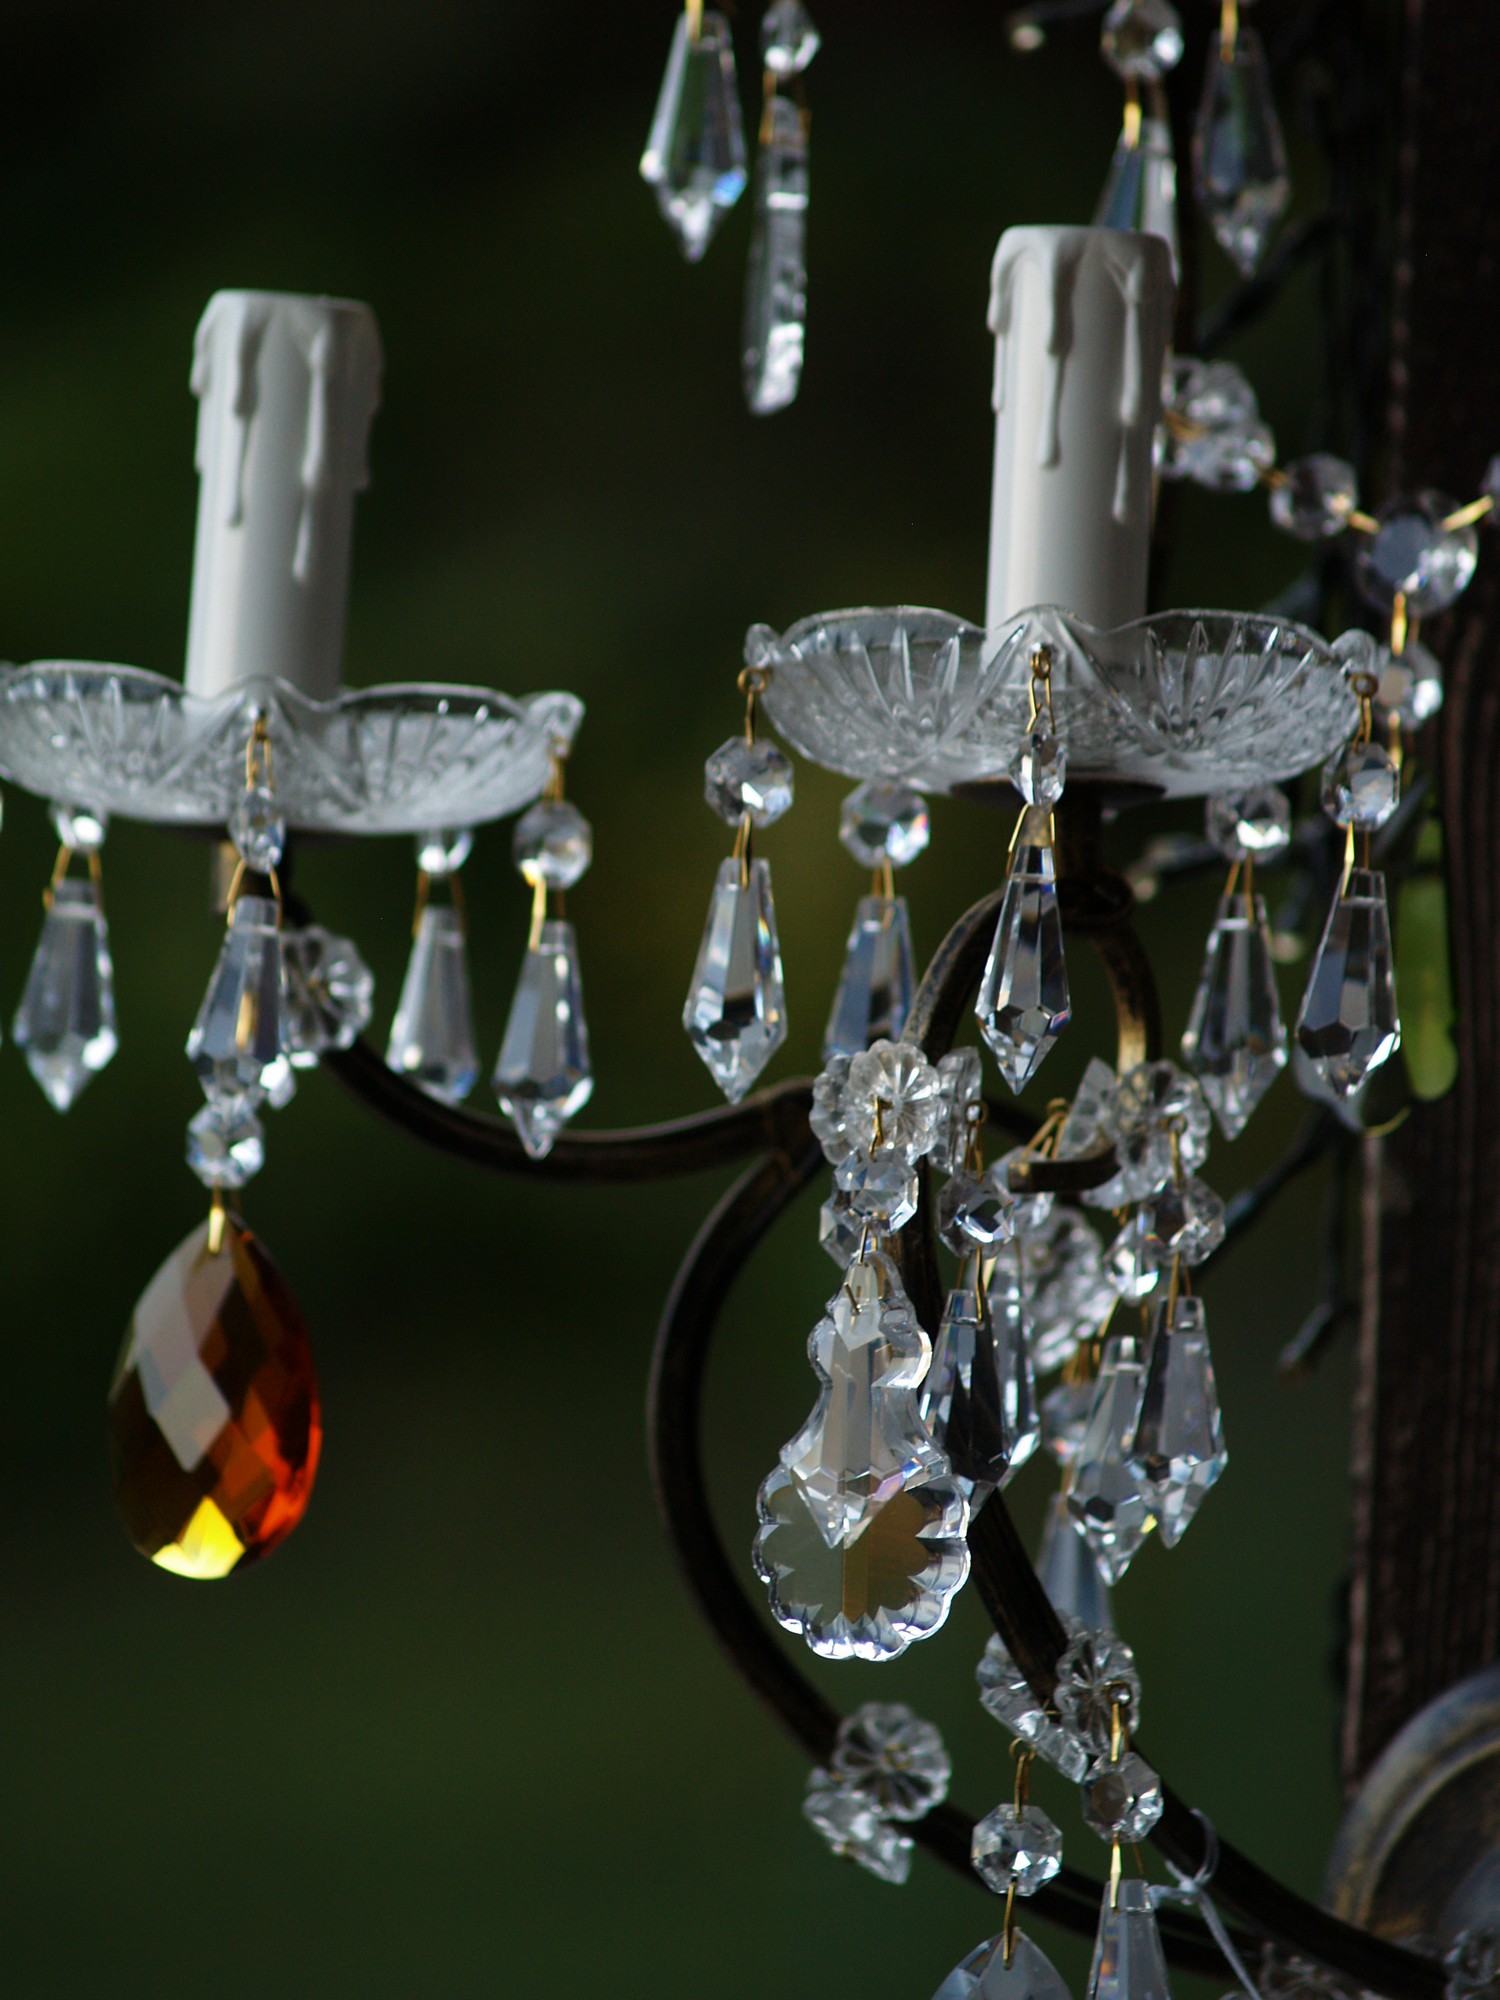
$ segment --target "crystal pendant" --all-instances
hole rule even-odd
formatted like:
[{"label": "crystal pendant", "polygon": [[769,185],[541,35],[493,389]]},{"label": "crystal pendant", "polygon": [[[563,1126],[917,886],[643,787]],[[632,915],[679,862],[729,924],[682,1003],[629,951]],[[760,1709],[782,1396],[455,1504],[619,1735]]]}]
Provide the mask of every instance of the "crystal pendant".
[{"label": "crystal pendant", "polygon": [[1287,1035],[1281,1020],[1267,918],[1262,898],[1238,892],[1221,898],[1182,1046],[1183,1061],[1197,1076],[1204,1095],[1227,1139],[1235,1139],[1288,1059]]},{"label": "crystal pendant", "polygon": [[1064,1619],[1073,1618],[1090,1630],[1109,1631],[1113,1629],[1109,1590],[1063,1494],[1060,1490],[1049,1501],[1036,1563],[1036,1573],[1055,1611]]},{"label": "crystal pendant", "polygon": [[695,40],[687,10],[678,19],[648,140],[640,162],[640,175],[655,191],[659,206],[689,262],[700,259],[728,209],[736,202],[746,183],[746,159],[732,41],[728,22],[720,12],[704,11]]},{"label": "crystal pendant", "polygon": [[1312,968],[1297,1027],[1297,1039],[1323,1084],[1341,1099],[1350,1096],[1399,1046],[1400,1030],[1384,876],[1380,872],[1353,868],[1336,896]]},{"label": "crystal pendant", "polygon": [[1292,192],[1284,144],[1273,99],[1269,72],[1258,33],[1241,23],[1228,61],[1217,48],[1211,53],[1194,139],[1194,171],[1197,196],[1219,243],[1245,276],[1253,275]]},{"label": "crystal pendant", "polygon": [[89,880],[63,878],[53,886],[41,934],[11,1031],[43,1093],[57,1110],[67,1112],[92,1076],[104,1068],[117,1050],[112,966],[105,920],[96,884]]},{"label": "crystal pendant", "polygon": [[948,1462],[918,1413],[916,1387],[928,1369],[932,1351],[890,1260],[877,1251],[850,1264],[843,1283],[808,1340],[809,1357],[820,1386],[815,1408],[804,1427],[783,1447],[780,1455],[830,1549],[850,1547],[860,1536],[871,1513],[908,1486],[949,1471]]},{"label": "crystal pendant", "polygon": [[1104,1899],[1086,2000],[1170,2000],[1170,1987],[1149,1885],[1143,1880],[1129,1877],[1119,1883],[1114,1907],[1107,1892]]},{"label": "crystal pendant", "polygon": [[1292,461],[1283,468],[1280,483],[1272,487],[1268,506],[1273,524],[1299,539],[1312,543],[1342,534],[1359,502],[1356,470],[1345,461],[1326,453],[1315,453]]},{"label": "crystal pendant", "polygon": [[971,1952],[949,1973],[933,2000],[1070,2000],[1067,1986],[1051,1962],[1023,1932],[1015,1930],[1009,1965],[1006,1961],[1004,1934],[991,1938]]},{"label": "crystal pendant", "polygon": [[1025,1297],[1019,1271],[1010,1260],[993,1274],[987,1293],[1001,1402],[1000,1407],[1008,1445],[1008,1464],[1001,1484],[1006,1483],[1032,1458],[1039,1444],[1041,1431],[1034,1365],[1026,1319]]},{"label": "crystal pendant", "polygon": [[278,906],[272,899],[242,894],[234,904],[217,963],[187,1043],[187,1052],[208,1100],[226,1109],[242,1107],[264,1088],[266,1072],[281,1060],[283,972]]},{"label": "crystal pendant", "polygon": [[1128,125],[1117,144],[1094,219],[1095,227],[1134,231],[1161,237],[1169,246],[1175,275],[1179,267],[1176,167],[1170,127],[1166,120],[1148,116],[1141,119],[1138,132],[1132,134]]},{"label": "crystal pendant", "polygon": [[936,1477],[905,1488],[869,1512],[860,1536],[847,1548],[830,1548],[790,1472],[779,1466],[762,1485],[758,1498],[759,1530],[754,1547],[755,1568],[768,1588],[770,1607],[779,1624],[802,1637],[814,1652],[826,1658],[890,1659],[940,1628],[968,1572],[968,1504],[958,1482]]},{"label": "crystal pendant", "polygon": [[420,914],[386,1053],[389,1066],[414,1081],[434,1097],[456,1105],[473,1089],[479,1070],[472,1023],[464,928],[460,914],[455,907],[429,903]]},{"label": "crystal pendant", "polygon": [[1105,1345],[1086,1434],[1077,1458],[1068,1503],[1106,1581],[1118,1584],[1151,1528],[1152,1516],[1141,1472],[1132,1457],[1142,1394],[1143,1361],[1140,1343],[1130,1336],[1111,1336]]},{"label": "crystal pendant", "polygon": [[1142,1475],[1146,1496],[1166,1547],[1176,1547],[1206,1493],[1227,1465],[1219,1403],[1209,1348],[1203,1302],[1198,1297],[1178,1297],[1169,1323],[1163,1315],[1155,1329],[1132,1456]]},{"label": "crystal pendant", "polygon": [[899,1039],[911,1006],[914,989],[913,961],[906,898],[871,895],[860,897],[846,947],[844,965],[826,1031],[823,1053],[825,1063],[837,1054],[857,1055],[880,1039]]},{"label": "crystal pendant", "polygon": [[158,1270],[136,1307],[108,1402],[112,1468],[116,1501],[134,1545],[165,1570],[199,1579],[218,1578],[267,1554],[297,1525],[307,1506],[316,1474],[322,1435],[318,1387],[304,1320],[286,1282],[255,1237],[232,1217],[224,1217],[221,1249],[210,1252],[207,1221],[193,1231]]},{"label": "crystal pendant", "polygon": [[807,295],[805,244],[809,189],[807,124],[801,108],[780,94],[770,98],[756,164],[754,225],[747,274],[742,338],[744,391],[753,414],[770,414],[791,404],[797,395],[804,360]]},{"label": "crystal pendant", "polygon": [[784,989],[769,866],[764,860],[751,861],[747,880],[742,880],[740,863],[732,857],[720,864],[683,1018],[689,1038],[730,1103],[741,1100],[788,1033]]},{"label": "crystal pendant", "polygon": [[1006,1426],[997,1339],[983,1291],[958,1286],[948,1294],[930,1365],[919,1392],[918,1408],[936,1443],[946,1453],[954,1475],[968,1486],[972,1500],[976,1487],[986,1493],[1003,1481],[1010,1462],[1010,1435]]},{"label": "crystal pendant", "polygon": [[553,918],[542,923],[536,942],[525,953],[492,1082],[501,1107],[514,1122],[528,1156],[537,1160],[547,1156],[564,1124],[588,1101],[593,1085],[575,934],[571,923]]},{"label": "crystal pendant", "polygon": [[1010,1087],[1019,1094],[1035,1072],[1071,1015],[1053,851],[1046,835],[1049,816],[1044,808],[1028,808],[1023,818],[976,1007],[980,1029]]}]

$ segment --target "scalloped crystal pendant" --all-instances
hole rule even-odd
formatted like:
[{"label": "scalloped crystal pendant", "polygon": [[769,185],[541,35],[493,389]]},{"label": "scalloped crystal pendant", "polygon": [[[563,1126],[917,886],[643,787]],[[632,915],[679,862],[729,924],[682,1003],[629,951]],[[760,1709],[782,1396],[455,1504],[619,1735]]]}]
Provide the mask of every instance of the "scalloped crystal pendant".
[{"label": "scalloped crystal pendant", "polygon": [[210,1249],[211,1218],[193,1231],[159,1268],[136,1307],[108,1400],[114,1497],[134,1545],[161,1568],[199,1580],[217,1579],[264,1556],[290,1533],[305,1512],[316,1475],[322,1436],[319,1390],[305,1323],[287,1283],[256,1238],[235,1218],[223,1216],[220,1248]]}]

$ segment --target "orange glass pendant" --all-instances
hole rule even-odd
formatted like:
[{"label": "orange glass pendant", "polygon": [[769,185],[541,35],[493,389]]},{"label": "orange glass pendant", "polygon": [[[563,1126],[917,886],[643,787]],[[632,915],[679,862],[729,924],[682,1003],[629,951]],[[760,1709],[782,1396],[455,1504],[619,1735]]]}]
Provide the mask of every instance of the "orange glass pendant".
[{"label": "orange glass pendant", "polygon": [[321,1415],[316,1375],[303,1316],[286,1282],[255,1237],[238,1221],[218,1208],[169,1257],[151,1281],[135,1310],[109,1398],[112,1473],[117,1504],[135,1546],[165,1570],[199,1579],[219,1578],[264,1556],[298,1524],[310,1498],[321,1446]]}]

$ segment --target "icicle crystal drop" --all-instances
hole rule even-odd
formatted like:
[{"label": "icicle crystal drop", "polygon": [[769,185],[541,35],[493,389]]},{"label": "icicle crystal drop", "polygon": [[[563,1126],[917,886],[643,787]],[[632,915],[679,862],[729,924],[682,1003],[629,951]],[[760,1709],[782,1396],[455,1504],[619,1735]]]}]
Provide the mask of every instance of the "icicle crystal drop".
[{"label": "icicle crystal drop", "polygon": [[1400,1030],[1385,883],[1380,872],[1354,868],[1336,896],[1313,965],[1297,1026],[1297,1040],[1323,1084],[1339,1098],[1348,1098],[1399,1046]]},{"label": "icicle crystal drop", "polygon": [[754,859],[743,882],[739,862],[732,858],[721,862],[682,1020],[690,1039],[729,1102],[741,1100],[787,1035],[786,1008],[769,864]]},{"label": "icicle crystal drop", "polygon": [[1024,815],[975,1011],[980,1029],[1010,1087],[1019,1094],[1036,1071],[1071,1015],[1053,852],[1046,836],[1048,814],[1035,806]]},{"label": "icicle crystal drop", "polygon": [[844,964],[828,1022],[823,1051],[825,1063],[835,1054],[856,1055],[880,1039],[899,1039],[911,1007],[915,982],[906,898],[870,895],[860,898],[846,948]]},{"label": "icicle crystal drop", "polygon": [[460,1103],[472,1089],[479,1071],[472,1022],[464,930],[459,912],[451,906],[430,904],[421,912],[389,1040],[386,1060],[392,1068],[412,1079],[431,1095],[448,1103]]},{"label": "icicle crystal drop", "polygon": [[1087,1431],[1076,1460],[1069,1504],[1107,1582],[1118,1584],[1149,1531],[1153,1520],[1142,1476],[1131,1457],[1142,1396],[1143,1361],[1139,1342],[1128,1336],[1112,1336],[1105,1344]]},{"label": "icicle crystal drop", "polygon": [[589,1101],[593,1084],[576,941],[572,924],[555,918],[542,923],[537,940],[525,953],[492,1083],[501,1106],[514,1123],[529,1157],[539,1160],[548,1154],[564,1124]]},{"label": "icicle crystal drop", "polygon": [[1247,278],[1255,271],[1290,198],[1291,188],[1282,133],[1273,98],[1269,72],[1258,33],[1241,22],[1229,60],[1217,46],[1212,49],[1194,139],[1194,172],[1198,199],[1222,248]]},{"label": "icicle crystal drop", "polygon": [[1120,1882],[1114,1908],[1107,1893],[1103,1901],[1095,1951],[1087,1991],[1087,2000],[1171,2000],[1168,1976],[1149,1886],[1144,1880],[1128,1878]]},{"label": "icicle crystal drop", "polygon": [[1163,1312],[1153,1337],[1133,1455],[1144,1480],[1146,1494],[1165,1546],[1175,1547],[1210,1487],[1217,1481],[1228,1462],[1202,1300],[1195,1297],[1178,1297],[1169,1322]]},{"label": "icicle crystal drop", "polygon": [[298,1524],[310,1499],[321,1443],[319,1392],[304,1321],[286,1282],[257,1240],[232,1217],[226,1217],[220,1251],[208,1250],[208,1222],[193,1231],[158,1270],[136,1307],[108,1404],[115,1498],[133,1543],[159,1566],[190,1578],[216,1579],[265,1555]]},{"label": "icicle crystal drop", "polygon": [[1227,1138],[1236,1137],[1288,1059],[1287,1037],[1280,1014],[1267,918],[1262,898],[1237,892],[1221,898],[1182,1046],[1183,1062],[1197,1075],[1202,1091]]},{"label": "icicle crystal drop", "polygon": [[1023,1932],[1015,1931],[1009,1964],[1006,1960],[1006,1943],[1003,1934],[992,1938],[968,1954],[946,1977],[933,2000],[1072,2000],[1065,1981],[1042,1952]]},{"label": "icicle crystal drop", "polygon": [[700,260],[724,216],[746,184],[746,159],[731,32],[723,14],[705,10],[695,41],[686,10],[678,19],[648,140],[640,162],[641,176],[655,191],[659,206],[688,261]]},{"label": "icicle crystal drop", "polygon": [[281,1060],[283,969],[277,904],[270,899],[242,894],[234,905],[216,966],[187,1043],[187,1052],[208,1100],[227,1109],[243,1107],[262,1091],[267,1071]]},{"label": "icicle crystal drop", "polygon": [[95,883],[64,878],[54,885],[12,1033],[37,1083],[57,1111],[68,1111],[90,1079],[105,1067],[117,1050],[112,968],[105,919]]},{"label": "icicle crystal drop", "polygon": [[755,215],[747,274],[742,337],[743,382],[747,403],[753,415],[771,414],[792,404],[797,394],[804,360],[807,301],[806,230],[809,189],[807,120],[800,107],[778,94],[770,100],[755,169]]},{"label": "icicle crystal drop", "polygon": [[929,1369],[920,1388],[918,1408],[936,1443],[946,1453],[955,1476],[986,1492],[1003,1482],[1010,1460],[1010,1433],[1007,1429],[1000,1361],[995,1332],[983,1291],[958,1286],[948,1294]]},{"label": "icicle crystal drop", "polygon": [[1164,119],[1144,117],[1136,134],[1126,129],[1118,140],[1094,219],[1095,226],[1133,231],[1157,236],[1168,244],[1175,273],[1180,263],[1176,166],[1170,127]]},{"label": "icicle crystal drop", "polygon": [[1108,1588],[1069,1508],[1065,1494],[1059,1491],[1050,1498],[1036,1564],[1037,1576],[1059,1617],[1075,1619],[1090,1630],[1108,1631],[1113,1628]]}]

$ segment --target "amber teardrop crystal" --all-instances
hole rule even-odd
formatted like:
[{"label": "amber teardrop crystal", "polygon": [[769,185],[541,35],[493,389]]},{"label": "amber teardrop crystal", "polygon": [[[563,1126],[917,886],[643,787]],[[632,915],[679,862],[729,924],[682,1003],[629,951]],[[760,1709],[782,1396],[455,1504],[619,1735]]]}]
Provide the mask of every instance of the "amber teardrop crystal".
[{"label": "amber teardrop crystal", "polygon": [[166,1570],[198,1579],[219,1578],[264,1556],[296,1526],[306,1508],[316,1474],[322,1435],[317,1379],[303,1316],[284,1278],[254,1236],[232,1217],[223,1216],[220,1247],[211,1251],[208,1221],[193,1231],[158,1270],[135,1309],[109,1398],[112,1473],[117,1504],[135,1546]]}]

